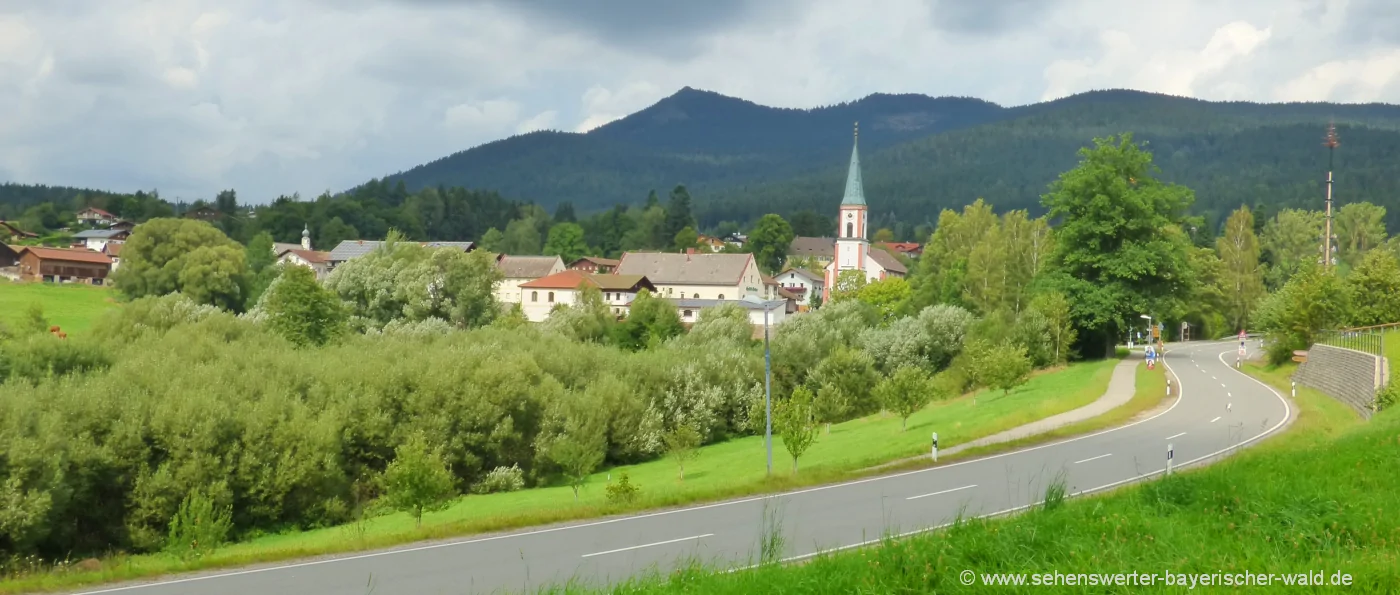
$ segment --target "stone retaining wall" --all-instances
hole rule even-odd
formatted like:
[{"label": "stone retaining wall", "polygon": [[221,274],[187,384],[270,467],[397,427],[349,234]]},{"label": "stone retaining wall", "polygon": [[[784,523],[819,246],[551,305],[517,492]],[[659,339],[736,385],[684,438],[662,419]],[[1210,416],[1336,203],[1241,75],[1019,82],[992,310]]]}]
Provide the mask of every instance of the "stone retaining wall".
[{"label": "stone retaining wall", "polygon": [[1354,350],[1319,344],[1311,347],[1304,363],[1300,365],[1293,378],[1299,385],[1315,389],[1340,401],[1357,411],[1367,419],[1374,413],[1374,398],[1377,390],[1389,380],[1388,363],[1385,358]]}]

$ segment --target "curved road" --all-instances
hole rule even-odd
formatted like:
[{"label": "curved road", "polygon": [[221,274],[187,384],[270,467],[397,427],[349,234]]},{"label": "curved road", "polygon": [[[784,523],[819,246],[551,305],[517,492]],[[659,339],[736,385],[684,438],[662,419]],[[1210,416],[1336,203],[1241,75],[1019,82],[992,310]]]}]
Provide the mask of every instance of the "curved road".
[{"label": "curved road", "polygon": [[1177,399],[1169,408],[1149,418],[1122,427],[1036,447],[948,465],[767,496],[605,520],[284,565],[185,577],[154,583],[116,585],[83,592],[141,595],[229,595],[434,594],[532,590],[542,585],[572,580],[599,585],[654,568],[667,570],[679,559],[697,559],[727,567],[744,566],[758,559],[765,518],[780,518],[785,559],[801,559],[825,551],[868,544],[888,534],[912,533],[948,523],[958,515],[977,516],[1011,512],[1039,503],[1052,479],[1063,476],[1071,495],[1106,489],[1165,471],[1168,444],[1173,444],[1175,467],[1223,456],[1282,427],[1292,415],[1287,401],[1270,387],[1233,369],[1238,342],[1178,344],[1166,354],[1166,363],[1175,380]]}]

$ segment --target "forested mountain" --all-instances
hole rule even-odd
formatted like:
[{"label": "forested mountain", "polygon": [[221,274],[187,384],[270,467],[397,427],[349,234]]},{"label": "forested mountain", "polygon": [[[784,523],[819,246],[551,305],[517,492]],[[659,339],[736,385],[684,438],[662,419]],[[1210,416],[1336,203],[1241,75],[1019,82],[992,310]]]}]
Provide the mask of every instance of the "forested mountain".
[{"label": "forested mountain", "polygon": [[538,132],[491,143],[388,177],[404,181],[410,190],[442,184],[496,190],[506,197],[533,201],[546,207],[570,200],[582,213],[641,200],[649,190],[685,184],[695,196],[696,213],[704,227],[723,221],[751,222],[766,212],[830,211],[839,200],[850,147],[851,122],[860,121],[865,184],[877,221],[913,224],[935,220],[939,211],[984,197],[1001,208],[1039,209],[1039,197],[1058,173],[1075,165],[1075,151],[1093,138],[1130,131],[1150,145],[1165,179],[1186,184],[1199,194],[1195,209],[1214,228],[1223,214],[1243,203],[1256,206],[1264,218],[1280,207],[1319,205],[1327,156],[1320,143],[1327,122],[1336,121],[1343,145],[1336,154],[1337,201],[1369,201],[1389,207],[1391,226],[1400,228],[1400,178],[1392,174],[1400,147],[1400,107],[1380,104],[1348,105],[1317,103],[1269,104],[1206,101],[1133,91],[1097,91],[1028,106],[1004,108],[980,100],[909,95],[873,95],[856,102],[808,110],[779,109],[687,88],[647,109],[585,134]]}]

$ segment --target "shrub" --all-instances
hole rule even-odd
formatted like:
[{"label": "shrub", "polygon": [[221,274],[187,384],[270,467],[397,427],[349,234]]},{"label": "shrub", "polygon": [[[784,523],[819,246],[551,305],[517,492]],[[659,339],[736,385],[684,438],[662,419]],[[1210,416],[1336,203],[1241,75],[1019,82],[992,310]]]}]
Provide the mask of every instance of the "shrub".
[{"label": "shrub", "polygon": [[1396,381],[1390,383],[1376,393],[1375,400],[1375,407],[1377,411],[1384,411],[1400,402],[1400,381]]},{"label": "shrub", "polygon": [[486,474],[483,479],[472,486],[471,492],[477,494],[484,494],[516,491],[522,489],[525,483],[522,471],[516,463],[509,466],[498,466]]},{"label": "shrub", "polygon": [[177,556],[185,558],[202,556],[216,549],[227,540],[232,524],[231,518],[232,512],[231,507],[216,505],[214,497],[202,490],[196,490],[187,494],[181,503],[179,509],[170,522],[168,538],[166,544],[167,551]]},{"label": "shrub", "polygon": [[606,498],[609,503],[619,505],[628,504],[636,500],[639,495],[640,488],[631,482],[628,475],[625,471],[620,474],[617,483],[611,483],[605,488]]}]

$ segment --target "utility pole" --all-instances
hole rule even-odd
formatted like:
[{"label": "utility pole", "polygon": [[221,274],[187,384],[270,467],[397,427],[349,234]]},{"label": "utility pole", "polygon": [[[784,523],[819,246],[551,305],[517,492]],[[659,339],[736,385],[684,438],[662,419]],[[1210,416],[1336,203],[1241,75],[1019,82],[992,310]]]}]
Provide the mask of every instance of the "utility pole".
[{"label": "utility pole", "polygon": [[1324,144],[1329,150],[1329,164],[1326,181],[1326,204],[1323,254],[1323,263],[1324,269],[1329,268],[1334,265],[1333,251],[1336,249],[1333,244],[1333,229],[1332,225],[1333,215],[1333,170],[1335,149],[1339,146],[1338,138],[1333,124],[1329,123],[1329,125]]}]

